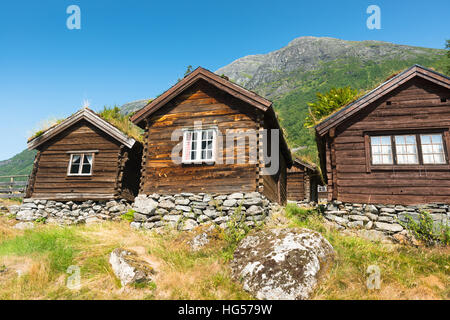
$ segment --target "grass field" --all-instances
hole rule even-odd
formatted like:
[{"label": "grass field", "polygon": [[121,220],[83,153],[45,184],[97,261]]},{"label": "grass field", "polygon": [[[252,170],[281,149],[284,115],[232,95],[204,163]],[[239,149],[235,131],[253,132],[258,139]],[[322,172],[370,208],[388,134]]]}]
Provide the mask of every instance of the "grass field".
[{"label": "grass field", "polygon": [[[230,275],[227,258],[230,244],[220,237],[208,247],[198,252],[191,252],[185,243],[192,235],[175,231],[168,231],[162,234],[151,232],[131,230],[127,222],[105,222],[100,224],[64,227],[38,224],[33,230],[21,231],[12,228],[16,221],[4,215],[0,217],[0,299],[252,299]],[[276,217],[282,222],[280,227],[305,227],[319,231],[330,241],[337,253],[336,261],[328,277],[316,290],[313,299],[450,299],[450,251],[448,247],[416,248],[372,242],[328,229],[320,218],[314,215],[307,218],[292,212]],[[158,273],[154,282],[144,287],[121,287],[108,264],[109,252],[118,247],[133,249],[154,266]],[[377,265],[381,272],[381,290],[368,290],[366,286],[367,277],[366,270],[369,265]],[[67,289],[66,282],[68,277],[67,268],[72,265],[79,266],[81,273],[81,290]]]}]

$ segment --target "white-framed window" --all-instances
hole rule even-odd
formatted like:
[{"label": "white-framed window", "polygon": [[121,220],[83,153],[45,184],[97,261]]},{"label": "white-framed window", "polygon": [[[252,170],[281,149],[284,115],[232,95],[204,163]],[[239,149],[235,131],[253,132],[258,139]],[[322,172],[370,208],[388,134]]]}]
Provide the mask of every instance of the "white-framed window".
[{"label": "white-framed window", "polygon": [[183,136],[183,142],[182,163],[211,163],[215,162],[216,145],[216,141],[217,131],[215,128],[208,128],[210,129],[192,130],[185,130]]},{"label": "white-framed window", "polygon": [[327,186],[325,185],[319,185],[317,186],[318,192],[327,192]]},{"label": "white-framed window", "polygon": [[92,175],[93,167],[93,153],[72,153],[71,155],[70,153],[70,158],[68,170],[68,175],[71,176],[87,176]]},{"label": "white-framed window", "polygon": [[372,136],[371,139],[372,161],[372,164],[376,165],[383,164],[393,164],[393,160],[391,142],[391,136]]},{"label": "white-framed window", "polygon": [[416,140],[416,135],[396,135],[395,138],[396,156],[397,160],[397,164],[418,164],[419,162],[417,147]]},{"label": "white-framed window", "polygon": [[441,134],[421,134],[420,136],[421,146],[423,158],[423,164],[445,164],[446,162],[444,150],[444,146],[442,136]]},{"label": "white-framed window", "polygon": [[370,142],[372,155],[372,165],[422,165],[447,164],[446,150],[443,133],[407,133],[403,134],[384,136],[370,136]]}]

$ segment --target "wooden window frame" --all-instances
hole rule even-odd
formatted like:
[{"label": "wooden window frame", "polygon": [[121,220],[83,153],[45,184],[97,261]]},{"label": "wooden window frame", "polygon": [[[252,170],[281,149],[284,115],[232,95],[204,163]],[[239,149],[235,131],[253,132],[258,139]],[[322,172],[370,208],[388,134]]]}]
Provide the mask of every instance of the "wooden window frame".
[{"label": "wooden window frame", "polygon": [[[204,164],[210,165],[216,163],[217,153],[217,137],[218,127],[208,127],[200,129],[191,128],[187,128],[183,129],[183,137],[182,160],[182,164],[186,165],[193,164],[197,165]],[[185,160],[186,153],[185,144],[186,135],[190,132],[197,132],[197,147],[196,151],[197,159],[193,160]],[[201,144],[202,140],[201,137],[203,131],[213,131],[212,152],[212,159],[201,159],[201,155],[202,151]]]},{"label": "wooden window frame", "polygon": [[[366,160],[366,172],[369,173],[373,170],[449,170],[450,168],[449,156],[450,136],[448,128],[432,128],[428,129],[419,129],[397,130],[373,131],[368,131],[363,133],[365,146]],[[439,164],[424,164],[423,161],[422,146],[420,136],[423,134],[442,134],[442,139],[445,159],[445,163]],[[395,135],[414,135],[416,140],[416,146],[418,154],[418,164],[397,164],[397,156],[395,140]],[[371,136],[391,136],[391,144],[393,159],[393,165],[377,164],[373,164],[372,157]]]},{"label": "wooden window frame", "polygon": [[[85,152],[87,151],[78,152],[74,151],[75,152],[67,152],[70,154],[69,163],[67,171],[67,176],[70,177],[91,177],[93,174],[93,170],[95,158],[95,152],[89,151]],[[92,156],[92,161],[90,171],[90,173],[82,173],[82,169],[84,164],[84,156],[85,156],[88,155]],[[79,172],[75,174],[71,173],[72,162],[73,158],[76,154],[80,156],[80,163]]]}]

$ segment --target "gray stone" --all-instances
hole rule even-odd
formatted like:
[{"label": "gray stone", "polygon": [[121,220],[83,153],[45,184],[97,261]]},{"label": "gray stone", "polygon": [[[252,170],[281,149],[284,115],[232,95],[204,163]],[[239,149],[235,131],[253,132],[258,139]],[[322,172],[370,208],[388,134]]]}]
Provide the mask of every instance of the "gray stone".
[{"label": "gray stone", "polygon": [[138,213],[140,212],[135,212],[134,215],[134,221],[138,222],[142,222],[147,221],[148,216]]},{"label": "gray stone", "polygon": [[19,230],[25,230],[32,229],[34,228],[34,224],[31,222],[19,222],[12,227]]},{"label": "gray stone", "polygon": [[30,221],[34,220],[34,215],[32,210],[20,210],[16,215],[16,219],[19,220],[26,221]]},{"label": "gray stone", "polygon": [[381,214],[385,213],[389,214],[393,214],[397,212],[396,211],[394,208],[383,207],[385,208],[381,208],[380,211]]},{"label": "gray stone", "polygon": [[348,218],[353,221],[362,221],[366,222],[370,220],[369,219],[367,216],[355,215],[349,215]]},{"label": "gray stone", "polygon": [[241,193],[233,193],[227,197],[229,198],[227,199],[243,199],[244,197],[245,196]]},{"label": "gray stone", "polygon": [[335,256],[334,250],[327,240],[318,233],[305,229],[270,229],[259,231],[246,237],[239,244],[234,254],[234,258],[231,263],[232,274],[233,278],[243,283],[243,289],[249,292],[258,299],[265,300],[283,300],[308,299],[320,281],[319,276],[325,274],[331,266]]},{"label": "gray stone", "polygon": [[350,222],[346,225],[350,228],[358,228],[363,227],[363,221],[352,221]]},{"label": "gray stone", "polygon": [[374,222],[375,229],[383,231],[392,232],[398,232],[403,230],[403,228],[400,224],[392,223]]},{"label": "gray stone", "polygon": [[213,219],[219,216],[219,213],[215,210],[213,210],[207,209],[203,211],[204,215],[205,215]]},{"label": "gray stone", "polygon": [[224,201],[223,204],[224,207],[232,207],[236,205],[237,201],[236,199],[228,199]]},{"label": "gray stone", "polygon": [[245,193],[244,196],[245,199],[257,198],[261,198],[261,194],[258,192],[252,192],[248,193]]},{"label": "gray stone", "polygon": [[130,225],[131,228],[137,230],[141,228],[141,223],[139,222],[131,222]]},{"label": "gray stone", "polygon": [[175,200],[175,204],[178,205],[187,205],[191,202],[190,201],[189,199],[182,198],[178,198],[176,199]]},{"label": "gray stone", "polygon": [[189,231],[193,229],[198,226],[198,225],[197,221],[190,219],[188,219],[184,221],[181,228],[182,231]]},{"label": "gray stone", "polygon": [[151,266],[145,261],[139,258],[137,254],[133,251],[127,250],[120,248],[116,248],[110,255],[109,263],[111,264],[112,269],[114,273],[118,278],[121,282],[122,286],[134,283],[141,283],[150,282],[155,272],[152,266]]},{"label": "gray stone", "polygon": [[175,208],[175,205],[171,200],[167,199],[168,200],[163,200],[158,202],[158,207],[163,208],[168,210],[171,209]]},{"label": "gray stone", "polygon": [[133,205],[133,209],[137,212],[143,214],[150,215],[154,214],[158,205],[158,203],[152,199],[148,199],[143,197],[136,197]]},{"label": "gray stone", "polygon": [[248,198],[250,199],[246,199],[243,201],[243,205],[246,207],[249,207],[254,205],[259,206],[263,205],[262,204],[262,199],[260,198]]},{"label": "gray stone", "polygon": [[263,211],[260,206],[253,205],[251,206],[246,210],[246,214],[251,216],[253,215],[257,215],[262,213]]},{"label": "gray stone", "polygon": [[180,205],[176,205],[175,208],[177,210],[186,212],[190,212],[192,209],[188,206]]}]

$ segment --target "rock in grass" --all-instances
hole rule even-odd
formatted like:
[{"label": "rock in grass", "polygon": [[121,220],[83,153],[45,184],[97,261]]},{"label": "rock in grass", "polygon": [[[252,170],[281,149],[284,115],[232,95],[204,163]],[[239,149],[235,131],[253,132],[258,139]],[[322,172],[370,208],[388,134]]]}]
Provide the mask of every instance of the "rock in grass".
[{"label": "rock in grass", "polygon": [[20,222],[16,224],[13,227],[13,228],[21,230],[33,229],[34,228],[34,224],[31,222]]},{"label": "rock in grass", "polygon": [[121,282],[122,286],[125,286],[129,284],[137,283],[150,282],[155,272],[153,268],[146,262],[140,259],[134,251],[117,248],[111,252],[109,261],[115,274]]},{"label": "rock in grass", "polygon": [[258,299],[281,300],[308,299],[322,276],[332,264],[335,254],[332,246],[321,234],[307,229],[291,228],[293,229],[274,229],[258,231],[248,236],[241,241],[234,254],[234,258],[231,263],[232,272],[234,279],[242,281],[244,290],[248,291]]}]

